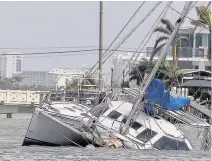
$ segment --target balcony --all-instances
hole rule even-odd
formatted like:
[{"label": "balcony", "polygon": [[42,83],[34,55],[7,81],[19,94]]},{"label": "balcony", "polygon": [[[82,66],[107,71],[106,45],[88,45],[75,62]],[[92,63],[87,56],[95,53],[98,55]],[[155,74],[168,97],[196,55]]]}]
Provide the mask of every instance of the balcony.
[{"label": "balcony", "polygon": [[[196,58],[207,58],[207,53],[208,49],[207,47],[203,48],[204,47],[200,48],[195,48],[195,49],[191,47],[178,47],[177,50],[177,54],[179,58],[191,58],[189,57]],[[175,48],[171,47],[168,52],[167,57],[173,57],[174,49]],[[153,49],[153,47],[148,47],[147,50],[146,57],[150,57]],[[161,51],[159,52],[155,55],[156,59],[160,55]]]}]

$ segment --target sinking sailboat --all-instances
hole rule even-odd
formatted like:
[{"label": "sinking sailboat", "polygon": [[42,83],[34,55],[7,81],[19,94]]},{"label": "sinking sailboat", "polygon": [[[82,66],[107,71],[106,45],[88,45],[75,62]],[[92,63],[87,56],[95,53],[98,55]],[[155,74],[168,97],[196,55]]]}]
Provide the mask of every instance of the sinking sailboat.
[{"label": "sinking sailboat", "polygon": [[[82,147],[92,144],[98,146],[118,147],[138,149],[156,149],[160,150],[164,149],[168,150],[192,150],[193,148],[191,144],[180,129],[160,116],[156,114],[155,110],[157,106],[160,110],[175,111],[179,111],[190,104],[189,98],[173,98],[168,91],[164,91],[164,84],[159,80],[153,80],[154,76],[158,68],[165,56],[169,47],[189,9],[192,3],[188,2],[185,7],[181,16],[176,22],[176,26],[164,50],[152,71],[141,85],[136,100],[135,104],[125,101],[116,101],[104,102],[90,109],[86,106],[72,102],[67,103],[63,102],[47,104],[43,105],[36,109],[31,121],[24,140],[23,145],[37,144],[46,145],[72,145]],[[156,90],[155,86],[160,90]]]},{"label": "sinking sailboat", "polygon": [[99,117],[97,125],[96,123],[97,130],[100,134],[102,140],[105,141],[112,139],[120,140],[122,147],[128,148],[139,149],[152,149],[152,148],[160,150],[192,150],[193,148],[188,139],[184,136],[183,132],[178,129],[177,127],[161,117],[157,116],[151,116],[145,112],[141,111],[134,122],[130,126],[126,134],[121,134],[121,130],[123,126],[125,126],[126,121],[133,106],[131,103],[122,101],[113,101],[106,106],[104,105],[99,106],[97,111],[92,111],[92,114],[97,116],[103,112],[105,112]]}]

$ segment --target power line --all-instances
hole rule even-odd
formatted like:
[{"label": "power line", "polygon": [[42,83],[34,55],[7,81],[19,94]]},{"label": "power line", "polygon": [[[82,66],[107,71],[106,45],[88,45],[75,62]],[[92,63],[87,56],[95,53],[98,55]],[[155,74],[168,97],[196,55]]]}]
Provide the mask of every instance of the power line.
[{"label": "power line", "polygon": [[114,43],[124,30],[129,24],[135,16],[139,11],[143,5],[144,5],[145,1],[143,2],[142,3],[134,13],[125,25],[114,39],[109,46],[105,51],[103,55],[105,54]]},{"label": "power line", "polygon": [[[28,55],[32,57],[40,57],[40,55],[50,55],[47,57],[56,56],[54,55],[57,54],[70,54],[71,55],[56,55],[57,56],[68,56],[79,55],[83,55],[98,54],[96,53],[87,53],[85,51],[89,52],[92,51],[97,51],[100,49],[94,49],[90,50],[83,50],[67,51],[57,51],[59,52],[55,51],[51,52],[33,53],[23,53],[19,54],[17,53],[5,54],[1,54],[0,56],[5,56],[9,55],[16,56],[28,56]],[[124,50],[119,49],[115,50],[109,50],[107,51],[112,51],[127,52],[127,53],[130,52],[135,52],[134,50]],[[148,53],[145,51],[141,52],[136,52],[138,53]],[[85,52],[86,53],[79,53],[81,52]],[[108,50],[106,49],[101,49],[104,50]],[[26,58],[30,58],[28,57],[23,57]],[[45,57],[47,56],[43,56],[41,57]],[[74,53],[72,54],[69,53]]]},{"label": "power line", "polygon": [[[162,2],[157,2],[155,6],[149,11],[141,21],[138,22],[140,23],[137,23],[135,27],[122,39],[122,41],[117,44],[113,49],[113,50],[117,50],[132,34],[134,32],[135,32],[136,29],[150,16],[154,11]],[[110,52],[112,53],[109,53],[108,57],[102,62],[104,64],[111,56],[114,52]],[[98,62],[91,68],[94,69],[95,67],[98,63]],[[90,72],[86,73],[86,75],[90,75],[91,74],[91,70]],[[97,70],[97,69],[93,72],[94,74]],[[106,55],[105,53],[104,57]]]},{"label": "power line", "polygon": [[58,49],[56,48],[61,49],[69,49],[67,48],[74,49],[89,48],[96,48],[99,46],[70,46],[72,47],[68,46],[63,46],[65,47],[61,46],[62,47],[58,46],[48,46],[50,47],[46,46],[47,47],[44,46],[42,47],[4,47],[0,48],[0,50],[16,49],[24,50],[37,49]]},{"label": "power line", "polygon": [[18,55],[43,55],[56,54],[67,53],[71,53],[86,52],[97,51],[100,49],[87,49],[85,50],[75,50],[63,51],[59,51],[47,52],[33,53],[19,53],[21,54],[17,53],[10,53],[0,54],[0,56],[11,55],[15,55],[13,56]]},{"label": "power line", "polygon": [[48,55],[42,56],[38,55],[40,56],[33,55],[35,56],[32,55],[28,56],[24,56],[24,59],[31,58],[38,58],[49,57],[53,57],[57,56],[62,57],[67,56],[71,57],[70,56],[74,56],[87,55],[96,55],[99,53],[76,53],[69,55],[68,54],[67,52],[64,56],[64,54],[62,55]]},{"label": "power line", "polygon": [[[170,8],[178,14],[180,15],[181,13],[172,7],[170,5],[169,8]],[[198,3],[196,2],[195,2],[188,12]],[[193,21],[195,20],[187,16],[184,18],[187,18],[192,21]]]},{"label": "power line", "polygon": [[[145,3],[143,2],[138,8],[135,12],[131,17],[129,20],[118,34],[112,42],[104,53],[102,57],[104,58],[106,54],[106,53],[108,50],[117,39],[123,31],[131,21],[133,18],[138,12],[143,5]],[[87,72],[86,75],[90,75],[91,72],[97,65],[99,62],[98,60],[95,65],[94,63],[94,66],[90,69],[92,70]],[[116,49],[119,47],[115,47],[112,49]],[[128,37],[132,34],[130,32]],[[121,45],[123,43],[122,41]],[[101,63],[104,64],[104,63],[105,62]],[[138,26],[140,26],[139,24]],[[126,35],[125,37],[127,37]],[[118,46],[120,46],[119,44]],[[127,39],[123,38],[126,39],[124,41]]]},{"label": "power line", "polygon": [[[68,47],[8,47],[0,48],[0,50],[9,50],[13,49],[12,50],[16,49],[23,50],[32,50],[36,49],[34,50],[45,49],[58,49],[56,48],[61,49],[70,49],[68,48],[73,49],[84,49],[82,48],[86,49],[84,48],[91,49],[98,49],[99,46],[80,46],[76,47],[70,46],[66,46]],[[137,48],[129,47],[120,47],[118,48],[128,50],[133,50]],[[105,51],[107,47],[108,49],[108,46],[104,46],[105,47],[103,47]]]}]

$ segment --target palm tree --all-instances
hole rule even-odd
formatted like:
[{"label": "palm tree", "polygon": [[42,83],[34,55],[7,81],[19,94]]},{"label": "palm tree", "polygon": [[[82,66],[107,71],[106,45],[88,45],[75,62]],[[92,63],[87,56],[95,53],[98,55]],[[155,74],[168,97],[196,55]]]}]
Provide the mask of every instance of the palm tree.
[{"label": "palm tree", "polygon": [[67,82],[66,90],[77,90],[78,88],[78,79],[73,79],[72,82]]},{"label": "palm tree", "polygon": [[94,87],[98,85],[97,84],[93,77],[91,76],[87,76],[82,82],[82,86],[85,86],[82,88],[86,89],[90,87],[86,87],[86,85],[91,85],[92,88],[96,88]]},{"label": "palm tree", "polygon": [[212,24],[212,20],[210,6],[209,8],[210,3],[209,1],[209,5],[206,7],[207,6],[202,6],[196,7],[196,11],[199,18],[200,19],[191,22],[192,24],[199,25],[203,24],[207,26],[207,28],[209,31],[209,39],[208,54],[208,59],[211,60],[211,34],[212,28],[211,30]]},{"label": "palm tree", "polygon": [[15,81],[14,82],[18,83],[22,82],[23,78],[19,76],[14,76],[11,78]]},{"label": "palm tree", "polygon": [[[164,83],[165,83],[167,87],[174,86],[178,86],[181,82],[181,78],[183,77],[183,73],[181,69],[182,68],[180,68],[177,66],[173,66],[170,62],[166,61],[164,61],[164,65],[163,66],[158,72],[161,72],[159,73],[163,76],[162,79]],[[161,79],[161,78],[162,77],[158,78]]]},{"label": "palm tree", "polygon": [[[160,37],[156,40],[153,50],[153,51],[150,58],[150,61],[152,61],[157,52],[158,52],[164,47],[172,33],[174,29],[174,25],[169,20],[165,19],[161,19],[161,22],[163,26],[158,27],[153,31],[156,32],[162,33],[165,35]],[[176,49],[177,49],[177,45],[179,44],[178,42],[183,39],[186,39],[184,40],[188,41],[188,38],[183,36],[176,36],[176,37],[173,42],[172,45],[173,46],[175,46],[175,54],[173,54],[173,62],[177,67],[177,53],[178,53]]]},{"label": "palm tree", "polygon": [[[167,88],[171,85],[175,86],[176,85],[180,83],[178,82],[182,76],[182,72],[180,68],[176,66],[174,66],[168,62],[166,61],[164,61],[163,65],[162,63],[155,75],[155,78],[163,80],[163,81],[166,85]],[[144,78],[145,73],[149,73],[145,71],[147,70],[151,70],[153,68],[154,64],[152,61],[149,61],[145,59],[144,59],[136,66],[138,67],[134,67],[130,73],[130,77],[129,81],[135,80],[137,85],[140,85],[142,81],[143,76]]]},{"label": "palm tree", "polygon": [[140,85],[140,82],[141,84],[143,77],[144,79],[145,74],[149,68],[153,67],[153,62],[151,61],[146,60],[148,59],[143,58],[143,61],[140,62],[137,66],[138,67],[133,67],[131,71],[130,72],[130,77],[129,81],[136,80],[136,84],[139,85]]},{"label": "palm tree", "polygon": [[13,85],[15,82],[15,81],[12,77],[10,78],[5,77],[3,80],[5,82],[3,83],[7,85],[6,86],[10,89],[11,89]]},{"label": "palm tree", "polygon": [[[92,87],[92,88],[96,86],[97,86],[97,84],[94,79],[90,76],[87,76],[87,78],[83,80],[80,86],[81,86],[81,89],[86,89],[91,87],[88,86],[86,85],[91,85]],[[67,86],[66,89],[68,90],[72,90],[70,89],[74,90],[77,90],[78,89],[78,85],[79,81],[78,83],[79,80],[78,79],[74,79],[70,82],[67,82]]]}]

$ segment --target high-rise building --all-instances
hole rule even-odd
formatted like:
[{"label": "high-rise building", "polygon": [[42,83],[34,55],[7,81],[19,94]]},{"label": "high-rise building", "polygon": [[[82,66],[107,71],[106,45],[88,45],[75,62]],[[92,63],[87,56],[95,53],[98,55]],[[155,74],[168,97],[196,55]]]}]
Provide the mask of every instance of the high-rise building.
[{"label": "high-rise building", "polygon": [[40,86],[38,85],[49,87],[55,87],[56,83],[57,75],[49,73],[47,72],[49,71],[22,71],[24,72],[20,75],[22,78],[23,79],[21,83],[22,85],[33,86]]},{"label": "high-rise building", "polygon": [[15,55],[4,55],[0,56],[0,74],[1,78],[7,77],[8,78],[13,76],[14,75],[21,74],[23,70],[23,56]]}]

